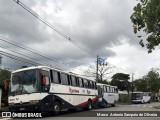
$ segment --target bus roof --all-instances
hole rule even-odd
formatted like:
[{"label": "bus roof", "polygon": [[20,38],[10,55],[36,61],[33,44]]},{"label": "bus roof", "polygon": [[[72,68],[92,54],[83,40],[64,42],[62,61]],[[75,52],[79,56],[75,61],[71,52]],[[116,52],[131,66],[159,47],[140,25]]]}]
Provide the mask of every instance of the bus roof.
[{"label": "bus roof", "polygon": [[114,86],[101,83],[97,83],[97,85],[103,85],[112,87],[116,87],[118,86]]},{"label": "bus roof", "polygon": [[152,93],[150,92],[146,92],[139,91],[135,92],[132,93]]},{"label": "bus roof", "polygon": [[51,70],[49,69],[53,70],[64,73],[71,75],[73,75],[77,77],[89,80],[94,81],[95,81],[95,80],[84,77],[82,77],[82,76],[75,73],[68,72],[58,69],[46,66],[31,66],[33,67],[28,67],[19,69],[12,72],[13,73],[15,73],[23,71],[35,69],[38,69]]},{"label": "bus roof", "polygon": [[50,69],[50,67],[44,66],[33,66],[31,67],[21,68],[12,72],[13,73],[24,71],[29,70],[36,69],[40,69],[44,68],[45,69]]}]

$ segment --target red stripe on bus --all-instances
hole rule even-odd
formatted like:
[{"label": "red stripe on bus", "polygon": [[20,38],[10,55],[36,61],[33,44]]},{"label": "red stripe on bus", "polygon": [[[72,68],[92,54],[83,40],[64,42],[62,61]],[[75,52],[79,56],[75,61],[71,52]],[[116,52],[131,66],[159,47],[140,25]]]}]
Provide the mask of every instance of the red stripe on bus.
[{"label": "red stripe on bus", "polygon": [[[88,101],[84,102],[80,104],[76,105],[79,106],[84,106],[88,104]],[[98,101],[98,97],[94,97],[96,98],[90,99],[93,101],[91,102],[95,102]]]}]

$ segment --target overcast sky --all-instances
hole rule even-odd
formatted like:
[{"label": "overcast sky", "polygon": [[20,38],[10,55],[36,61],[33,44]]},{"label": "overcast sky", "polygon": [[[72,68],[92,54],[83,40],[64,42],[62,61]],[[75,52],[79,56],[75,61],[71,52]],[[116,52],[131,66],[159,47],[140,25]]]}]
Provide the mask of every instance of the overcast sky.
[{"label": "overcast sky", "polygon": [[[67,68],[67,70],[72,70],[75,72],[82,74],[84,70],[86,70],[90,63],[96,62],[96,55],[108,58],[105,60],[116,67],[115,72],[124,72],[130,74],[135,72],[135,79],[144,75],[152,68],[159,67],[159,62],[160,56],[158,56],[159,50],[155,50],[152,54],[148,54],[146,49],[141,47],[139,44],[139,40],[133,32],[132,28],[132,24],[130,20],[130,16],[133,12],[133,8],[136,4],[136,0],[68,0],[19,0],[33,10],[39,15],[55,27],[74,40],[79,46],[89,53],[87,54],[72,43],[45,25],[17,4],[12,0],[0,0],[0,35],[13,41],[17,44],[26,46],[53,58],[55,62],[50,60],[28,52],[17,47],[0,40],[0,45],[4,46],[8,49],[16,51],[26,55],[30,59],[49,64],[53,63],[56,67]],[[2,66],[7,68],[16,69],[23,64],[12,59],[6,58],[4,55],[2,61]],[[8,51],[0,47],[0,51],[10,52]],[[77,66],[75,70],[70,67],[74,67]],[[17,53],[12,52],[13,55]],[[57,60],[60,62],[56,62]]]}]

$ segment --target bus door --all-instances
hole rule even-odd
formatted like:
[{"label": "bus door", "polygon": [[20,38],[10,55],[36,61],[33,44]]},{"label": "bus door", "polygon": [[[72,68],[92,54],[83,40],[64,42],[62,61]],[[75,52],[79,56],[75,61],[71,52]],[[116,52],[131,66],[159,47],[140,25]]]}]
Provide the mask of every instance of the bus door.
[{"label": "bus door", "polygon": [[98,96],[102,96],[103,95],[103,91],[101,86],[99,85],[97,85],[98,95]]},{"label": "bus door", "polygon": [[105,92],[104,96],[105,100],[109,103],[112,103],[112,95],[111,91],[110,86],[104,86]]}]

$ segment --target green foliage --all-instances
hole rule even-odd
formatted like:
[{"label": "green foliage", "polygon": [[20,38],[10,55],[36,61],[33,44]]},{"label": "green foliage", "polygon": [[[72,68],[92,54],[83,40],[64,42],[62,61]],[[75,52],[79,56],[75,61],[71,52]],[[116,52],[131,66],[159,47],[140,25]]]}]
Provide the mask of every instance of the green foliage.
[{"label": "green foliage", "polygon": [[152,70],[148,72],[148,74],[141,79],[139,79],[135,81],[134,82],[135,88],[136,86],[137,91],[145,91],[143,92],[150,91],[156,93],[159,91],[160,87],[160,78],[159,73],[154,69],[150,69]]},{"label": "green foliage", "polygon": [[[138,4],[134,7],[134,11],[130,18],[133,24],[134,24],[133,29],[134,27],[134,33],[135,33],[139,32],[140,34],[145,33],[145,36],[142,37],[142,35],[136,36],[140,38],[140,42],[139,42],[142,47],[146,46],[148,50],[148,53],[151,53],[155,48],[155,47],[159,45],[160,41],[160,0],[140,0]],[[146,39],[145,44],[144,43],[144,39]]]},{"label": "green foliage", "polygon": [[125,80],[126,80],[130,79],[129,75],[130,76],[129,74],[120,73],[116,73],[116,74],[112,76],[112,79]]},{"label": "green foliage", "polygon": [[142,79],[138,79],[135,81],[134,82],[134,87],[136,87],[136,91],[139,91],[146,92],[150,91],[148,87],[148,81],[144,78]]},{"label": "green foliage", "polygon": [[129,74],[120,73],[116,73],[116,74],[112,76],[112,79],[110,84],[114,86],[117,86],[119,90],[120,88],[121,91],[126,90],[128,91],[130,86],[130,83],[127,81],[130,79]]},{"label": "green foliage", "polygon": [[1,69],[0,72],[0,84],[2,87],[3,83],[4,80],[9,80],[10,78],[11,72],[10,71],[5,69]]},{"label": "green foliage", "polygon": [[149,85],[149,87],[150,91],[154,92],[158,92],[160,88],[160,78],[159,74],[156,70],[152,69],[148,74],[146,77],[148,81]]},{"label": "green foliage", "polygon": [[105,80],[98,80],[97,83],[101,83],[109,85],[108,84],[110,83]]}]

